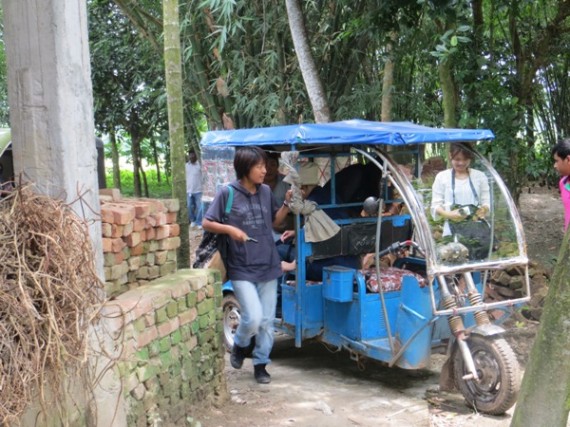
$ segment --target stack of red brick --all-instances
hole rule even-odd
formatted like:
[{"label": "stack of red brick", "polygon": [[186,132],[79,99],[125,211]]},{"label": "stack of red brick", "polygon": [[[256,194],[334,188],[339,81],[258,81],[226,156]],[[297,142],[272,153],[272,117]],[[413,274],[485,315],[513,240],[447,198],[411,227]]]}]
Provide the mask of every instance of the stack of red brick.
[{"label": "stack of red brick", "polygon": [[176,251],[180,244],[180,227],[177,223],[177,213],[180,207],[178,199],[159,200],[155,199],[123,199],[117,189],[100,190],[105,283],[107,296],[113,296],[148,283],[149,281],[176,271]]}]

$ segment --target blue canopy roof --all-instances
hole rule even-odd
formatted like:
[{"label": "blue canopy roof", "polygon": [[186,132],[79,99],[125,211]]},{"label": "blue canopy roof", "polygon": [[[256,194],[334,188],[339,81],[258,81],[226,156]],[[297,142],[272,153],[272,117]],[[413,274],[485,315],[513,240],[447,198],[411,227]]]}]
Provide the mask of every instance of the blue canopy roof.
[{"label": "blue canopy roof", "polygon": [[481,140],[490,140],[494,138],[492,131],[484,129],[466,129],[432,128],[407,122],[374,122],[354,119],[345,121],[319,124],[305,124],[221,131],[213,131],[205,133],[200,144],[206,147],[219,147],[230,146],[300,144],[304,145],[353,144],[367,144],[404,145],[443,142],[473,142]]}]

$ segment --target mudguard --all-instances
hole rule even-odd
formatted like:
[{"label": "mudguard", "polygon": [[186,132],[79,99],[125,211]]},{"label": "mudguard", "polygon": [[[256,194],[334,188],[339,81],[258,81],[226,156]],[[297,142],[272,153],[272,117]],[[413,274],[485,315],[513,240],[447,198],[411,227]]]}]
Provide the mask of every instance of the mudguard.
[{"label": "mudguard", "polygon": [[505,332],[505,329],[500,326],[493,324],[485,324],[487,325],[482,325],[474,327],[470,332],[471,334],[475,334],[483,336],[489,336],[501,334]]}]

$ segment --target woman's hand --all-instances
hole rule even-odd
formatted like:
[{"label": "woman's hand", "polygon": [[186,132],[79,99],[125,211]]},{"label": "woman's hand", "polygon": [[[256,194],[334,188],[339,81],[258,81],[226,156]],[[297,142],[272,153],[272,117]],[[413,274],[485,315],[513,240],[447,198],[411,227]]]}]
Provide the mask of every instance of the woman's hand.
[{"label": "woman's hand", "polygon": [[366,254],[365,254],[362,260],[362,269],[367,269],[374,265],[375,263],[375,254],[373,253],[368,253]]},{"label": "woman's hand", "polygon": [[487,215],[489,211],[489,208],[486,206],[482,206],[476,211],[475,215],[476,219],[484,219]]},{"label": "woman's hand", "polygon": [[228,232],[227,234],[234,240],[235,240],[239,242],[246,242],[248,238],[248,235],[242,230],[236,227],[232,226],[228,226],[229,228]]},{"label": "woman's hand", "polygon": [[467,216],[461,213],[459,208],[445,213],[447,214],[445,215],[449,220],[457,222],[459,221],[463,221]]},{"label": "woman's hand", "polygon": [[459,208],[451,211],[446,210],[442,207],[438,207],[436,211],[437,214],[444,218],[455,222],[464,220],[467,217],[461,213]]},{"label": "woman's hand", "polygon": [[280,238],[281,241],[284,242],[291,238],[294,238],[296,234],[295,231],[296,230],[287,230],[283,232]]}]

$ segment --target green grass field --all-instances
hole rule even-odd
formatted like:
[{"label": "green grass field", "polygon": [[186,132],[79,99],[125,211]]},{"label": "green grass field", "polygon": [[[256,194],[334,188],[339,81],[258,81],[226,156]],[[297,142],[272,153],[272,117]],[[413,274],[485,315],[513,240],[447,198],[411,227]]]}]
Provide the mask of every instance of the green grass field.
[{"label": "green grass field", "polygon": [[[156,172],[155,170],[147,170],[146,174],[148,189],[149,192],[148,197],[153,198],[171,198],[172,196],[171,178],[161,173],[161,181],[159,184]],[[121,194],[126,197],[134,197],[134,186],[133,171],[121,170],[120,176],[121,184]],[[106,183],[108,188],[113,188],[113,182],[112,173],[108,172],[106,175]],[[145,196],[144,191],[144,182],[140,181],[143,188],[143,196]]]}]

